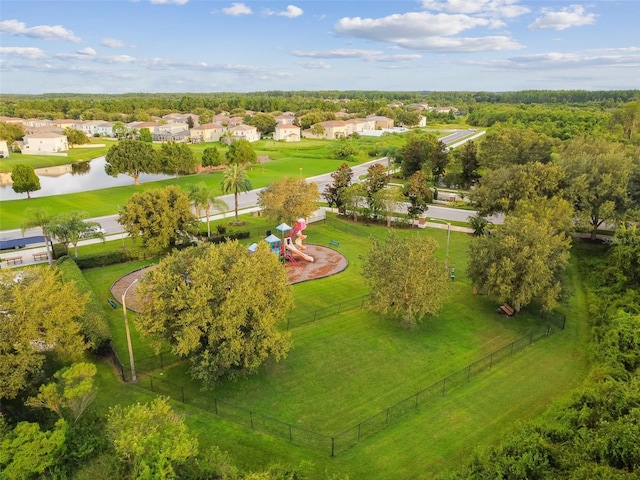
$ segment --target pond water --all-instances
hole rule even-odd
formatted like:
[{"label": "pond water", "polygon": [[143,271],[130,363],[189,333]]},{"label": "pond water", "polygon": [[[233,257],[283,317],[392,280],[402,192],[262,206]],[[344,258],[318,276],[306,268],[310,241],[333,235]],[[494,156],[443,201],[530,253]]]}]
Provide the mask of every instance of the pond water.
[{"label": "pond water", "polygon": [[[110,176],[105,173],[105,168],[106,161],[105,157],[99,157],[88,162],[36,169],[36,173],[40,179],[41,189],[31,193],[31,198],[36,198],[71,193],[88,191],[111,187],[133,185],[133,178],[122,174],[115,177]],[[0,200],[27,199],[26,193],[18,194],[14,192],[10,183],[0,186]],[[149,182],[172,178],[170,175],[158,174],[142,174],[139,179],[140,183]]]}]

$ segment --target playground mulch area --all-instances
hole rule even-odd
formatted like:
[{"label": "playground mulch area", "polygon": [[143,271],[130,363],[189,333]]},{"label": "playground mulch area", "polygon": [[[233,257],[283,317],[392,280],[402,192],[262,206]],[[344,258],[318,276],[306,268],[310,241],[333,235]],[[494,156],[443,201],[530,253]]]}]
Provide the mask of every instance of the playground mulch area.
[{"label": "playground mulch area", "polygon": [[[348,266],[348,261],[341,253],[334,249],[318,245],[308,244],[303,252],[314,258],[314,262],[309,262],[300,258],[295,258],[296,263],[288,262],[286,266],[289,279],[292,284],[326,277],[343,271]],[[123,293],[131,284],[136,278],[141,279],[145,273],[156,266],[152,266],[132,272],[120,278],[112,285],[110,290],[115,299],[120,302]],[[136,292],[139,284],[135,284],[127,294],[126,303],[128,308],[134,311],[139,311],[141,306],[137,297]]]}]

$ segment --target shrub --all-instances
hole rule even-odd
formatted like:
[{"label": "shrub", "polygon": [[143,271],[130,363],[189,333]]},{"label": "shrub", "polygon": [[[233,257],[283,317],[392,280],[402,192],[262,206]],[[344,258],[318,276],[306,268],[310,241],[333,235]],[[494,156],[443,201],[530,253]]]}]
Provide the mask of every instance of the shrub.
[{"label": "shrub", "polygon": [[94,293],[90,285],[86,280],[80,269],[73,258],[67,256],[58,260],[56,263],[58,270],[61,274],[63,281],[67,282],[72,281],[76,284],[78,291],[82,293],[89,293],[90,299],[80,320],[82,327],[82,332],[89,345],[91,350],[98,351],[110,341],[111,335],[107,320],[100,302]]},{"label": "shrub", "polygon": [[216,235],[209,238],[208,240],[212,243],[216,244],[224,242],[228,240],[237,240],[250,238],[250,231],[241,231],[239,232],[234,232],[222,235]]},{"label": "shrub", "polygon": [[124,251],[110,251],[83,256],[77,259],[76,262],[79,268],[82,269],[98,267],[102,267],[119,263],[123,263],[129,261],[131,257]]}]

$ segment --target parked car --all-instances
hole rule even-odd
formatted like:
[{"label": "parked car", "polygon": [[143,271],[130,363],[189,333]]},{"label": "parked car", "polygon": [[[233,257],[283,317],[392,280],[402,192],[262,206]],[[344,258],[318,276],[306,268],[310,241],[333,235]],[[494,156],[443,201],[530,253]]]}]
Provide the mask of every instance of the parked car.
[{"label": "parked car", "polygon": [[98,235],[104,235],[105,231],[102,227],[98,226],[90,226],[92,227],[88,227],[85,231],[81,233],[80,237],[83,238],[90,238],[94,237]]}]

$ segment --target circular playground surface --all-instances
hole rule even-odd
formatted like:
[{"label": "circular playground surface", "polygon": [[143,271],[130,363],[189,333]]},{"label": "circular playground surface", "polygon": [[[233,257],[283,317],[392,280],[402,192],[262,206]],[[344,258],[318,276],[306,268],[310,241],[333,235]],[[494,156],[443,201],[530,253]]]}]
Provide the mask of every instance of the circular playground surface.
[{"label": "circular playground surface", "polygon": [[[292,284],[327,277],[343,271],[348,265],[348,261],[341,253],[333,249],[319,245],[307,244],[304,253],[313,257],[315,262],[309,262],[301,258],[294,257],[295,262],[287,262],[286,266],[289,279]],[[141,279],[145,273],[156,266],[152,266],[132,272],[118,279],[111,287],[111,292],[115,299],[120,301],[126,288],[128,288],[135,279]],[[137,297],[136,293],[139,283],[136,283],[127,294],[126,303],[128,308],[134,311],[139,311],[141,306]]]}]

